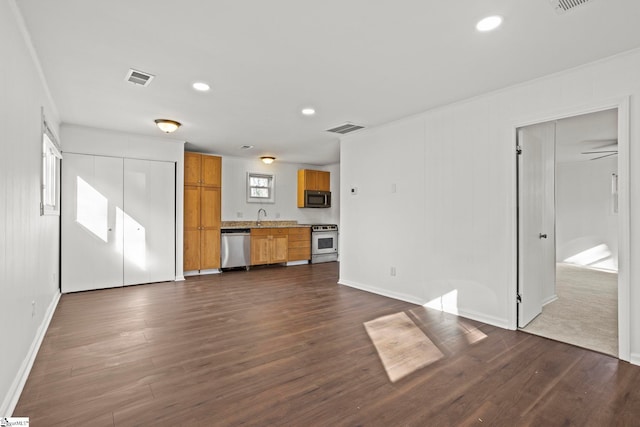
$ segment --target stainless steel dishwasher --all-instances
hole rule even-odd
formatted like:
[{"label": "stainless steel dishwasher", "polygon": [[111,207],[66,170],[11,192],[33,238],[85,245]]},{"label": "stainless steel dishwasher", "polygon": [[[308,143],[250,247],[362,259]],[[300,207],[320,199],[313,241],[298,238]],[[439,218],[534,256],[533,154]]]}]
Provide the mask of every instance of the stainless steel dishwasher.
[{"label": "stainless steel dishwasher", "polygon": [[245,267],[248,271],[250,264],[250,229],[246,228],[236,228],[232,229],[221,229],[221,268]]}]

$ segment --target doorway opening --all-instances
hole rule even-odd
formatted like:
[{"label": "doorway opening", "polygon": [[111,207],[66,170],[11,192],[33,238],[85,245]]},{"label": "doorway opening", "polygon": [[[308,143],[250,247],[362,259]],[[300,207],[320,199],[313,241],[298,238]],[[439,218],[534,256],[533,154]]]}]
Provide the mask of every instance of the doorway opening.
[{"label": "doorway opening", "polygon": [[625,325],[619,325],[619,316],[626,314],[619,312],[619,287],[624,291],[626,284],[619,282],[618,267],[620,226],[619,222],[619,108],[612,108],[519,127],[517,131],[518,250],[517,327],[523,331],[623,358],[619,344],[621,337],[618,330],[625,330]]}]

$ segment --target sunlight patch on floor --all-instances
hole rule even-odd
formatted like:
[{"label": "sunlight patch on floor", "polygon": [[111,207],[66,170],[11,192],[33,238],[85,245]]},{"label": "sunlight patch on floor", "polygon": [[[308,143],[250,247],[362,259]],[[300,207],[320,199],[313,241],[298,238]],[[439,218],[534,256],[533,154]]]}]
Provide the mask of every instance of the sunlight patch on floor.
[{"label": "sunlight patch on floor", "polygon": [[381,317],[364,323],[365,328],[375,347],[391,382],[395,382],[419,369],[439,360],[445,356],[437,347],[415,324],[404,312]]}]

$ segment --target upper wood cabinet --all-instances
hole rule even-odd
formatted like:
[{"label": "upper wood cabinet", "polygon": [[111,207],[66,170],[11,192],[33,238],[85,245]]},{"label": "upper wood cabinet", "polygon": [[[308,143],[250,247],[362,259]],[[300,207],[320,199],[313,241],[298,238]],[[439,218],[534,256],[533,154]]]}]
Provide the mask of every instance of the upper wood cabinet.
[{"label": "upper wood cabinet", "polygon": [[191,185],[217,187],[221,187],[221,157],[197,153],[185,152],[184,157],[184,179],[185,185]]},{"label": "upper wood cabinet", "polygon": [[298,172],[298,188],[297,195],[298,207],[304,207],[304,190],[319,191],[330,191],[330,172],[324,171],[304,169],[300,169]]},{"label": "upper wood cabinet", "polygon": [[298,186],[304,190],[323,191],[330,191],[330,172],[316,170],[302,169],[298,171]]}]

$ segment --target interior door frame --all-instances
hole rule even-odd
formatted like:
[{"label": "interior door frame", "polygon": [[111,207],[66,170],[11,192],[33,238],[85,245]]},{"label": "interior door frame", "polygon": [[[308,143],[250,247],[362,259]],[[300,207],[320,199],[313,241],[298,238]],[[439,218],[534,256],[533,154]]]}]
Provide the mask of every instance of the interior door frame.
[{"label": "interior door frame", "polygon": [[514,207],[513,212],[514,217],[512,235],[514,239],[513,262],[515,266],[513,270],[513,285],[509,290],[509,301],[514,301],[510,306],[510,329],[517,329],[517,295],[519,266],[518,241],[518,186],[518,175],[516,149],[518,143],[517,138],[517,129],[531,125],[617,108],[618,115],[618,225],[618,358],[630,362],[630,210],[630,193],[629,189],[630,179],[629,171],[630,167],[629,136],[630,129],[629,112],[630,96],[624,96],[600,101],[585,105],[570,107],[553,112],[540,114],[512,125],[512,146],[514,151],[512,175]]}]

